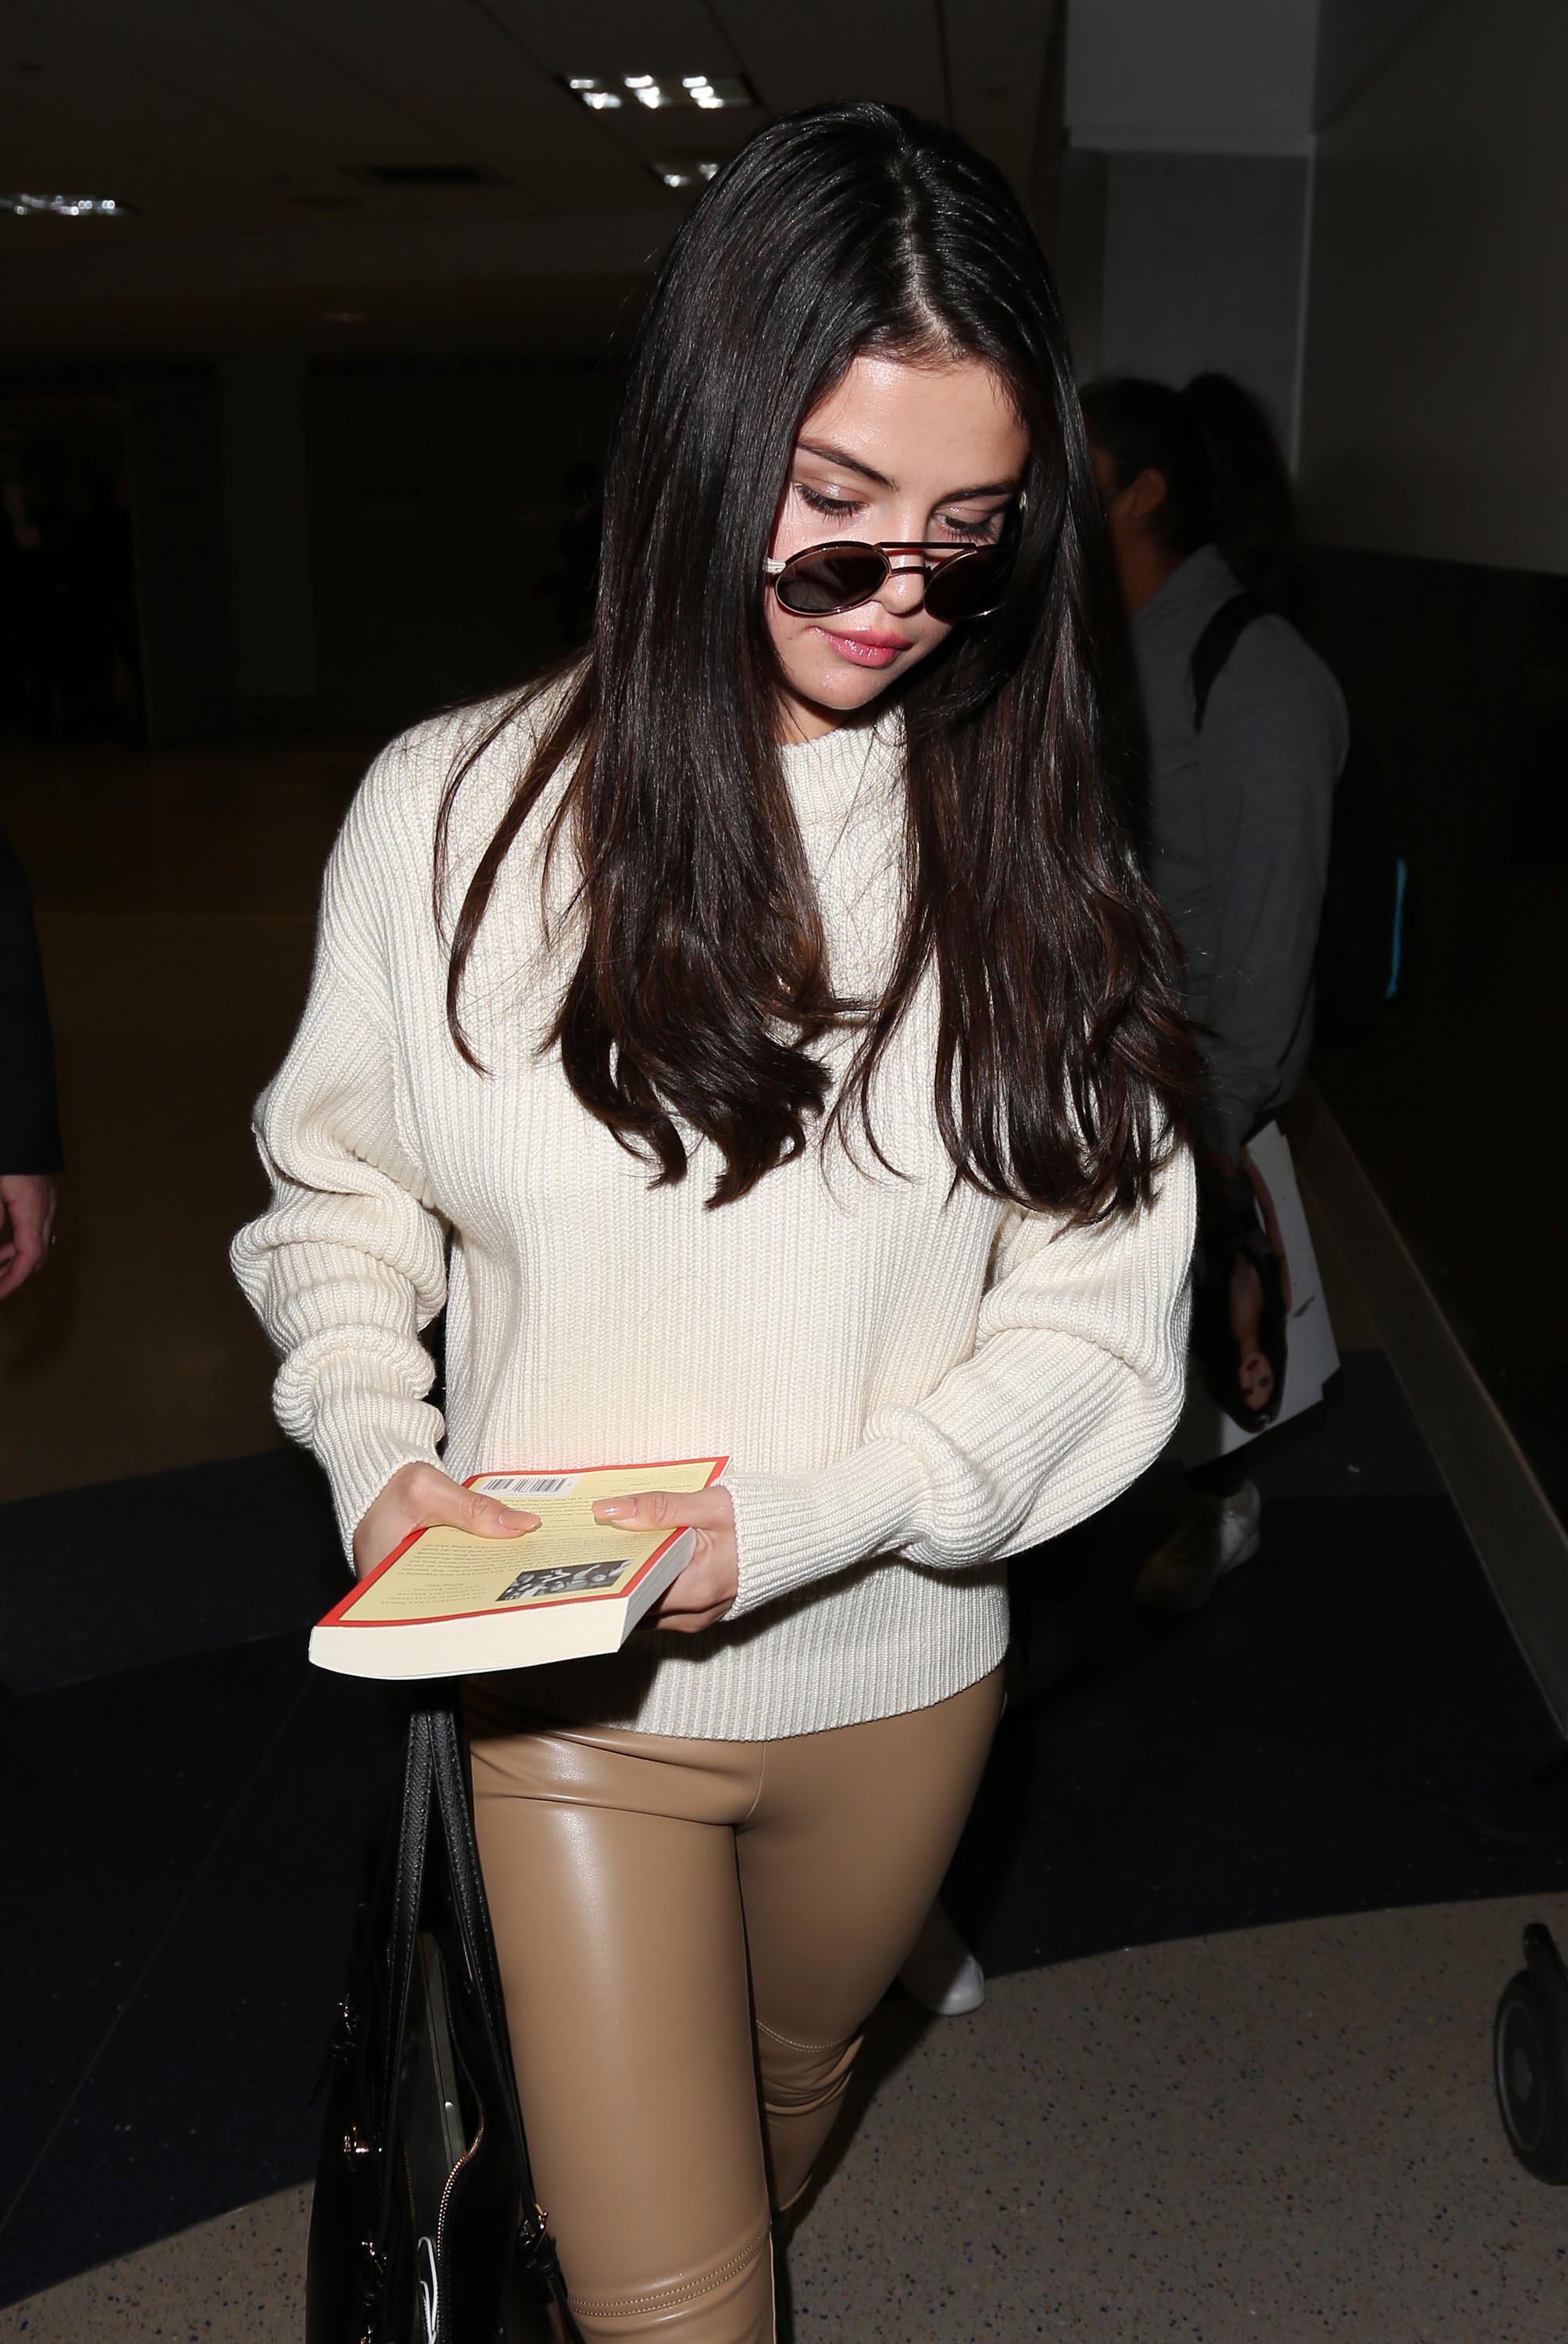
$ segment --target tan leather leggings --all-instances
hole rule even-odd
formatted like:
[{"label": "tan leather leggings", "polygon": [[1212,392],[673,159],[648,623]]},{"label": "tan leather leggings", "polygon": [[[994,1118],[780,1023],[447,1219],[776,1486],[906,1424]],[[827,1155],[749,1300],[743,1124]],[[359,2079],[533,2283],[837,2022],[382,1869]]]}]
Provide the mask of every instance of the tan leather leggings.
[{"label": "tan leather leggings", "polygon": [[774,2344],[770,2215],[798,2198],[846,2088],[863,2023],[897,1972],[938,1889],[972,1800],[1000,1712],[1000,1673],[920,1713],[771,1743],[725,1743],[564,1726],[508,1707],[508,1679],[470,1687],[469,1715],[477,1824],[535,2178],[559,2248],[575,2315],[590,2344]]}]

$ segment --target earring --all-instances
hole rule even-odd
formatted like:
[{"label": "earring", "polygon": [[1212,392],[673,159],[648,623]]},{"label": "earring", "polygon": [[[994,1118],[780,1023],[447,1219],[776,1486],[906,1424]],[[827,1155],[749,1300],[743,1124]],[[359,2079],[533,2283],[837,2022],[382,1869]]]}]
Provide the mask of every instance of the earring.
[{"label": "earring", "polygon": [[1027,490],[1021,489],[1018,495],[1018,508],[1020,511],[1027,510],[1028,502]]}]

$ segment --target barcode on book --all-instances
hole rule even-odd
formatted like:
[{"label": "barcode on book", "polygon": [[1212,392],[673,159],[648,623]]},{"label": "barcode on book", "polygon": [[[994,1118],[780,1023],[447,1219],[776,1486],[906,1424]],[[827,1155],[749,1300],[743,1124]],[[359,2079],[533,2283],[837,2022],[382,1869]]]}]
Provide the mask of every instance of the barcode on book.
[{"label": "barcode on book", "polygon": [[581,1477],[574,1473],[561,1474],[538,1474],[496,1475],[485,1477],[483,1485],[486,1494],[504,1499],[521,1498],[551,1498],[568,1494]]}]

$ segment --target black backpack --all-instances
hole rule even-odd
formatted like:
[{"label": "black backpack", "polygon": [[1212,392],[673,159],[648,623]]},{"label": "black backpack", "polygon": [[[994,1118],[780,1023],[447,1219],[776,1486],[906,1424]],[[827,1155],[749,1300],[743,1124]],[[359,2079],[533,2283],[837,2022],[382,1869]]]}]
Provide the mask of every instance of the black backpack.
[{"label": "black backpack", "polygon": [[[1382,773],[1363,738],[1352,728],[1348,753],[1335,787],[1330,855],[1315,969],[1317,1039],[1333,1048],[1370,1040],[1385,1003],[1396,995],[1401,982],[1408,878]],[[1248,625],[1273,613],[1266,601],[1244,591],[1224,601],[1207,622],[1191,656],[1196,729],[1200,732],[1212,687]]]}]

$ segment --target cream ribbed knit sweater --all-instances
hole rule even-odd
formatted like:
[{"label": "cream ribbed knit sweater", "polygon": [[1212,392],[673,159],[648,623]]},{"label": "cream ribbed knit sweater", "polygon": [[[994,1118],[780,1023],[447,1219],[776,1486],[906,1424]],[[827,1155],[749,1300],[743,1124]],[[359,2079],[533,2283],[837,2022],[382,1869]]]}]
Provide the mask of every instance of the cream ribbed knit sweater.
[{"label": "cream ribbed knit sweater", "polygon": [[[419,726],[377,760],[350,812],[327,872],[313,982],[299,1034],[256,1116],[275,1205],[235,1240],[236,1273],[283,1356],[275,1394],[279,1420],[327,1468],[345,1538],[396,1468],[439,1457],[450,1472],[730,1452],[740,1561],[740,1595],[725,1622],[699,1638],[643,1633],[613,1659],[528,1673],[526,1698],[552,1713],[672,1734],[754,1740],[818,1730],[924,1706],[966,1687],[998,1662],[1007,1636],[1003,1557],[1057,1534],[1108,1502],[1162,1448],[1181,1404],[1194,1187],[1189,1158],[1174,1159],[1149,1211],[1087,1231],[951,1187],[932,1106],[933,1005],[927,991],[886,1057],[872,1097],[877,1138],[905,1179],[815,1147],[733,1205],[705,1211],[716,1159],[699,1143],[686,1181],[664,1190],[578,1105],[554,1057],[533,1055],[574,943],[569,927],[546,955],[534,817],[497,891],[465,987],[466,1021],[489,1076],[466,1067],[445,1032],[445,959],[430,905],[432,821],[466,720]],[[873,734],[845,731],[785,752],[788,779],[818,885],[838,983],[852,991],[878,982],[896,919],[900,768],[895,719]],[[454,837],[455,900],[506,802],[527,746],[517,733],[489,752],[464,785]],[[433,1369],[419,1332],[445,1302],[449,1423],[426,1401]]]}]

